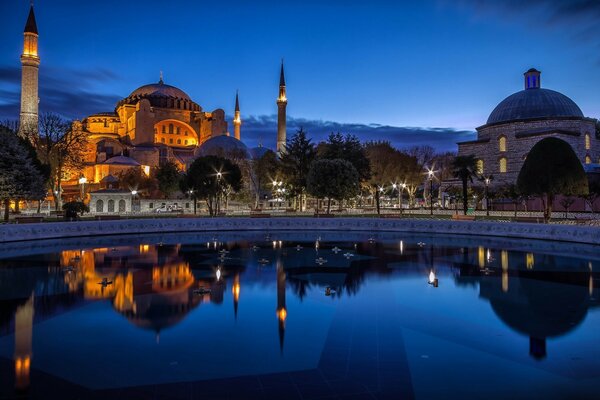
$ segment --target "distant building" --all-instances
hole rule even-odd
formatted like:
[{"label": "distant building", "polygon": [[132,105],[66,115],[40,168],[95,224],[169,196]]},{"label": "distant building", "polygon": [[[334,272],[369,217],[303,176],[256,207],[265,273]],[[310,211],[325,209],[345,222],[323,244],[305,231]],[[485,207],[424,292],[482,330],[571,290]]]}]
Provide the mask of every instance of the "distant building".
[{"label": "distant building", "polygon": [[583,164],[600,163],[600,139],[596,129],[597,119],[585,117],[575,102],[561,93],[541,87],[541,72],[535,69],[531,69],[525,72],[525,89],[511,95],[498,104],[489,117],[486,124],[477,128],[477,140],[458,143],[460,156],[473,155],[477,158],[478,172],[484,176],[493,175],[492,185],[499,185],[515,183],[522,166],[531,148],[542,139],[549,137],[557,137],[570,145]]},{"label": "distant building", "polygon": [[[141,86],[117,103],[114,111],[97,113],[73,123],[73,129],[86,132],[88,140],[84,171],[66,171],[63,179],[64,185],[74,185],[83,175],[90,184],[101,183],[108,178],[112,179],[125,170],[140,167],[147,175],[152,168],[171,160],[183,170],[196,158],[202,155],[213,154],[226,155],[232,151],[249,158],[260,157],[267,150],[260,147],[249,149],[241,140],[241,118],[239,97],[236,93],[233,122],[234,132],[230,135],[224,109],[206,111],[183,90],[165,83],[161,74],[159,82]],[[26,134],[37,132],[38,120],[38,72],[40,61],[38,54],[38,31],[32,5],[25,28],[23,52],[21,56],[22,70],[20,128]],[[278,101],[278,126],[275,145],[279,152],[284,148],[286,137],[286,110],[287,102],[283,63],[281,69]]]}]

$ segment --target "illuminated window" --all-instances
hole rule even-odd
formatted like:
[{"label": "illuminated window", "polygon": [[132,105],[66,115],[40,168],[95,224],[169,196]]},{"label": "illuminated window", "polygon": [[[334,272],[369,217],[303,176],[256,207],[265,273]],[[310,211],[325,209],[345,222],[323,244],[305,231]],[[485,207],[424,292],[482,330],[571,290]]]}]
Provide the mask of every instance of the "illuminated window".
[{"label": "illuminated window", "polygon": [[188,140],[185,140],[184,143],[186,145],[188,145]]},{"label": "illuminated window", "polygon": [[591,148],[591,138],[589,134],[586,134],[585,137],[585,148],[586,150],[590,150]]},{"label": "illuminated window", "polygon": [[166,127],[164,124],[161,129],[161,130],[163,134],[166,133]]},{"label": "illuminated window", "polygon": [[499,151],[502,152],[506,152],[506,143],[507,141],[505,136],[501,136],[499,139],[498,143],[499,145]]},{"label": "illuminated window", "polygon": [[507,171],[507,160],[505,157],[501,157],[499,161],[499,172],[502,173],[506,173]]},{"label": "illuminated window", "polygon": [[174,130],[174,126],[173,124],[169,124],[169,133],[172,134],[173,134]]},{"label": "illuminated window", "polygon": [[585,160],[585,164],[591,164],[592,162],[591,157],[588,155],[586,155]]},{"label": "illuminated window", "polygon": [[481,174],[480,175],[484,173],[484,161],[480,159],[478,159],[476,164],[477,174]]}]

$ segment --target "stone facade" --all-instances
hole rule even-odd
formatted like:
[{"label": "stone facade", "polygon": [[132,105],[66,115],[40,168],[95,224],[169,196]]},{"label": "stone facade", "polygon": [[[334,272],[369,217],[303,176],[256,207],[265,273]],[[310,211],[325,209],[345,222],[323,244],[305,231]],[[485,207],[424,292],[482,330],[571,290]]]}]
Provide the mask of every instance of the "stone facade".
[{"label": "stone facade", "polygon": [[540,71],[532,69],[525,73],[526,89],[510,96],[498,105],[491,115],[486,124],[477,128],[477,139],[473,141],[458,143],[458,152],[459,156],[474,155],[478,162],[478,172],[485,176],[493,175],[491,186],[498,186],[515,183],[528,153],[535,144],[546,137],[556,137],[568,143],[583,164],[591,164],[600,163],[600,138],[596,129],[597,119],[584,117],[577,105],[565,96],[560,93],[540,88]]}]

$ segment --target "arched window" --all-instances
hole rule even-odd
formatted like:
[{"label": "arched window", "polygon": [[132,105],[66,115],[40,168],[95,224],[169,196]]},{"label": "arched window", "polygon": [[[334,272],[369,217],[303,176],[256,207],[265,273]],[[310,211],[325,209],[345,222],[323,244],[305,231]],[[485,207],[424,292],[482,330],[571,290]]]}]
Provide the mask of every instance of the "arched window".
[{"label": "arched window", "polygon": [[164,135],[166,132],[166,126],[164,125],[162,125],[161,130]]},{"label": "arched window", "polygon": [[507,161],[506,157],[503,157],[499,159],[499,172],[502,173],[506,173],[507,171]]},{"label": "arched window", "polygon": [[188,132],[186,129],[184,132],[185,137],[186,136],[188,136]]},{"label": "arched window", "polygon": [[591,148],[591,138],[589,134],[585,134],[585,148],[586,150],[590,150]]},{"label": "arched window", "polygon": [[174,130],[174,126],[173,124],[169,124],[169,134],[173,134]]},{"label": "arched window", "polygon": [[181,144],[181,139],[177,139],[177,144],[181,145],[179,144]]},{"label": "arched window", "polygon": [[498,140],[499,151],[502,152],[506,152],[507,140],[505,136],[500,136]]},{"label": "arched window", "polygon": [[105,210],[103,210],[103,206],[104,204],[102,200],[97,200],[96,205],[96,211],[97,213],[101,213]]},{"label": "arched window", "polygon": [[121,212],[125,212],[126,208],[126,203],[124,199],[120,199],[118,203],[118,211]]},{"label": "arched window", "polygon": [[108,202],[108,212],[114,212],[115,210],[115,204],[114,200],[110,199]]},{"label": "arched window", "polygon": [[478,159],[476,163],[476,172],[481,175],[482,174],[484,173],[484,161],[480,159]]},{"label": "arched window", "polygon": [[180,127],[176,127],[176,134],[179,135],[180,133]]},{"label": "arched window", "polygon": [[173,139],[171,139],[173,138],[169,139],[169,143],[172,144],[173,144]]},{"label": "arched window", "polygon": [[186,145],[188,145],[188,140],[185,140],[184,143]]},{"label": "arched window", "polygon": [[591,164],[592,162],[592,160],[590,156],[588,155],[586,155],[585,158],[585,164]]}]

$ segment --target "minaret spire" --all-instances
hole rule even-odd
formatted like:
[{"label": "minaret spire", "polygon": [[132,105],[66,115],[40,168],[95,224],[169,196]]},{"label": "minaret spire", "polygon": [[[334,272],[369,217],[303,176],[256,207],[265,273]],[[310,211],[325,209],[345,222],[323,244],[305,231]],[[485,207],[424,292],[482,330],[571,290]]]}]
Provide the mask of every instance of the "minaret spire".
[{"label": "minaret spire", "polygon": [[30,139],[37,135],[39,118],[39,107],[38,80],[40,59],[38,53],[38,32],[33,5],[32,3],[24,30],[24,40],[23,51],[21,57],[22,70],[21,93],[21,102],[20,115],[19,134]]},{"label": "minaret spire", "polygon": [[159,84],[164,84],[163,72],[161,69],[160,73]]},{"label": "minaret spire", "polygon": [[285,151],[286,141],[286,114],[287,102],[286,87],[284,69],[284,63],[282,58],[280,75],[280,79],[279,94],[277,101],[278,111],[278,119],[277,142],[276,149],[279,156]]},{"label": "minaret spire", "polygon": [[235,110],[233,123],[234,125],[234,137],[239,140],[241,140],[241,124],[242,124],[240,111],[239,102],[239,94],[236,90]]}]

